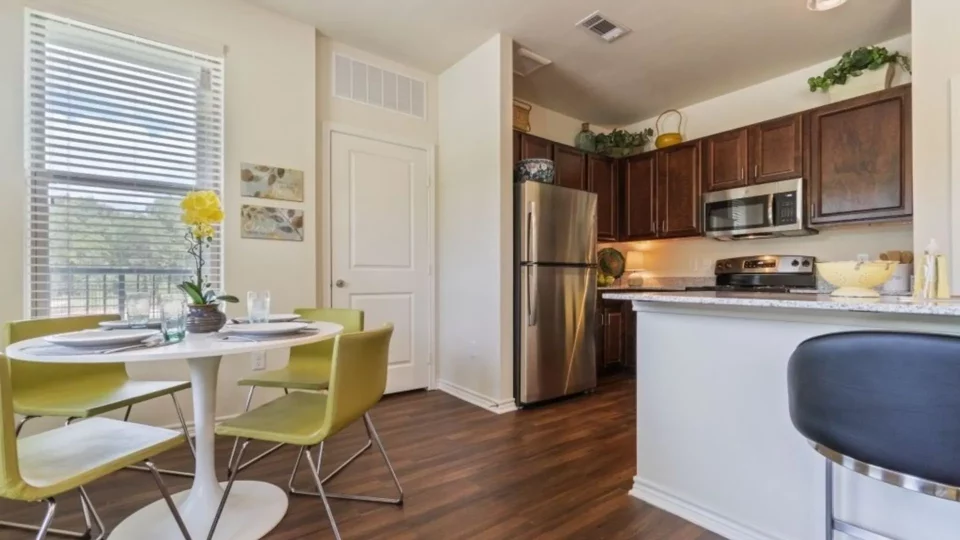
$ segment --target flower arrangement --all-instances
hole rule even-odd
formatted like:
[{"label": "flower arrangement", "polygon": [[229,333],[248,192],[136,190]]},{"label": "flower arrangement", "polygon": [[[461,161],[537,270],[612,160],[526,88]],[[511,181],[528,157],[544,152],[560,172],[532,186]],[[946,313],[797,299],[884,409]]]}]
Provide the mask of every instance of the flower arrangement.
[{"label": "flower arrangement", "polygon": [[214,191],[194,191],[187,194],[179,204],[183,212],[181,218],[182,222],[188,226],[185,238],[189,245],[188,252],[193,256],[196,266],[196,281],[185,281],[178,285],[179,289],[187,295],[193,305],[215,305],[219,301],[235,303],[239,301],[235,296],[227,295],[219,295],[211,288],[211,284],[204,282],[203,273],[204,261],[204,249],[208,248],[215,232],[214,225],[223,221],[224,215],[219,198]]}]

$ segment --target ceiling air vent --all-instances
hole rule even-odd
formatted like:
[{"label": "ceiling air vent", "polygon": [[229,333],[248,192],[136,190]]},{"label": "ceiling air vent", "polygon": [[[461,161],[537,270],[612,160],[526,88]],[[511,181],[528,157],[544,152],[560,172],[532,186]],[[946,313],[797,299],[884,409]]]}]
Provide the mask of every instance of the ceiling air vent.
[{"label": "ceiling air vent", "polygon": [[596,11],[577,23],[576,26],[583,28],[592,33],[595,34],[608,43],[614,41],[630,32],[631,30],[610,20],[603,15]]}]

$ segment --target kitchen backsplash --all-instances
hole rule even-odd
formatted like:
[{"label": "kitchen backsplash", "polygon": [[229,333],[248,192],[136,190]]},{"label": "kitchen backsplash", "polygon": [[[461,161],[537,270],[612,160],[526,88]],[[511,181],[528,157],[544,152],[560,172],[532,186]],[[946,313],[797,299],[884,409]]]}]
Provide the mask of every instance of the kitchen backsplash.
[{"label": "kitchen backsplash", "polygon": [[821,261],[855,260],[859,254],[866,254],[872,259],[877,259],[881,252],[892,250],[913,250],[912,225],[903,223],[840,227],[824,230],[815,236],[722,242],[705,238],[697,238],[606,244],[600,247],[612,246],[624,253],[633,250],[644,252],[645,287],[656,279],[693,277],[704,278],[713,276],[713,264],[717,259],[766,254],[814,256]]}]

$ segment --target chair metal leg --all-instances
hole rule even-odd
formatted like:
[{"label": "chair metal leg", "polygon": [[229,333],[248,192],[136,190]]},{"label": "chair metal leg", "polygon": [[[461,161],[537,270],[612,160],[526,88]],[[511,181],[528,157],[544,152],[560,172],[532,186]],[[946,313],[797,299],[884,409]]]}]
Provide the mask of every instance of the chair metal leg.
[{"label": "chair metal leg", "polygon": [[[243,471],[250,466],[260,461],[286,445],[281,443],[273,446],[247,461],[239,465],[239,471]],[[253,393],[256,387],[251,387],[245,406],[244,412],[248,411],[251,405]],[[239,438],[235,441],[231,452],[231,456],[227,464],[232,463],[232,458],[237,449]],[[288,389],[284,388],[285,395],[290,393]],[[230,473],[228,469],[228,477]]]},{"label": "chair metal leg", "polygon": [[15,435],[18,437],[25,423],[30,420],[38,417],[34,416],[24,416],[17,424],[15,428]]},{"label": "chair metal leg", "polygon": [[107,534],[107,530],[103,522],[92,503],[84,487],[79,488],[82,509],[88,533],[91,530],[95,522],[97,529],[100,533],[94,540],[103,540]]},{"label": "chair metal leg", "polygon": [[831,460],[826,460],[825,477],[825,482],[826,486],[825,491],[825,510],[826,540],[833,540],[834,536],[834,531],[840,532],[850,537],[860,540],[894,540],[893,538],[879,534],[856,525],[834,518],[833,491],[833,468],[834,464]]},{"label": "chair metal leg", "polygon": [[[48,535],[76,539],[87,540],[91,540],[91,531],[77,532],[51,528],[56,510],[56,504],[55,499],[51,498],[46,500],[48,507],[47,512],[41,525],[39,526],[4,521],[0,521],[0,528],[5,528],[18,530],[22,531],[37,532],[36,540],[44,540]],[[98,540],[104,536],[102,532]]]},{"label": "chair metal leg", "polygon": [[225,489],[207,537],[207,540],[212,540],[214,536],[217,525],[224,509],[230,492],[234,482],[240,471],[239,464],[242,459],[243,454],[251,440],[245,439],[240,447],[239,451],[236,455],[236,460],[232,454],[228,464],[228,469],[230,473],[227,485]]},{"label": "chair metal leg", "polygon": [[153,463],[148,460],[144,462],[146,467],[153,475],[155,482],[174,518],[185,540],[191,540],[191,537],[173,500],[160,475],[159,470],[155,467]]},{"label": "chair metal leg", "polygon": [[[382,457],[391,475],[398,493],[398,497],[391,498],[331,493],[326,494],[326,498],[352,500],[368,502],[402,505],[403,499],[403,491],[401,485],[372,422],[368,413],[364,415],[364,424],[369,438],[367,444],[338,467],[321,480],[321,484],[325,484],[334,477],[370,447],[375,440]],[[293,487],[293,480],[298,470],[304,452],[302,448],[296,462],[288,484],[288,492],[293,495],[312,496],[320,496],[317,492],[299,490]],[[323,442],[319,447],[316,472],[319,478],[319,466],[322,459]]]},{"label": "chair metal leg", "polygon": [[192,455],[196,458],[196,454],[194,442],[189,432],[182,409],[176,397],[175,393],[170,393],[181,427]]},{"label": "chair metal leg", "polygon": [[323,488],[322,482],[316,471],[319,469],[319,463],[315,464],[308,448],[301,448],[301,454],[305,453],[314,482],[324,506],[332,529],[336,540],[342,540],[327,497]]}]

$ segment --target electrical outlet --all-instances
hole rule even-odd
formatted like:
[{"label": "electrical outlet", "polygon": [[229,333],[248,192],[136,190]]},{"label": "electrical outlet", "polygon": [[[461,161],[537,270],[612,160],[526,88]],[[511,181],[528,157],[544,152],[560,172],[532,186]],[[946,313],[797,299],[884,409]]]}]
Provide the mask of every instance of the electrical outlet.
[{"label": "electrical outlet", "polygon": [[252,353],[253,360],[253,364],[252,369],[255,371],[261,371],[266,369],[267,360],[265,350],[260,352]]}]

